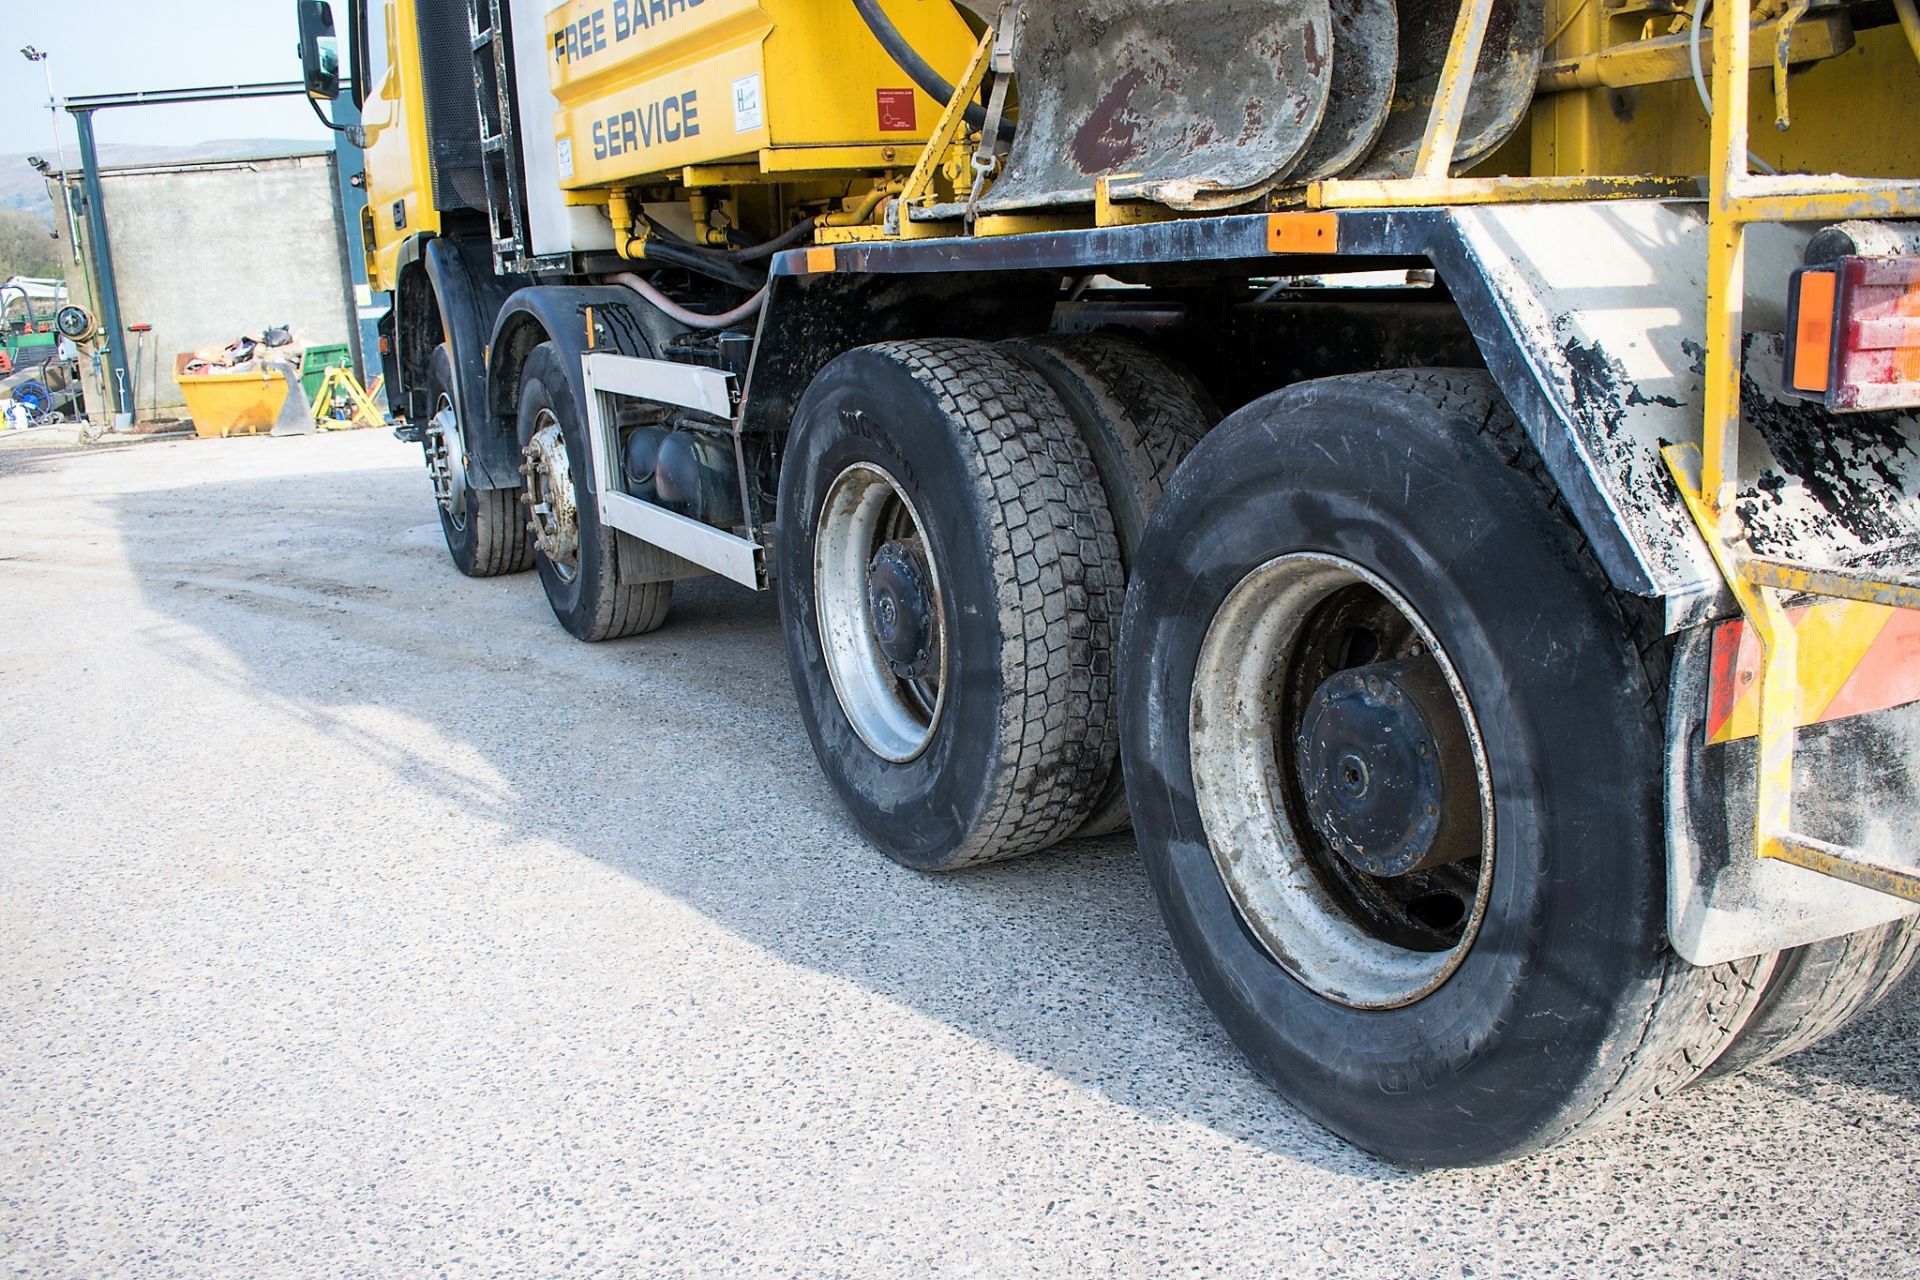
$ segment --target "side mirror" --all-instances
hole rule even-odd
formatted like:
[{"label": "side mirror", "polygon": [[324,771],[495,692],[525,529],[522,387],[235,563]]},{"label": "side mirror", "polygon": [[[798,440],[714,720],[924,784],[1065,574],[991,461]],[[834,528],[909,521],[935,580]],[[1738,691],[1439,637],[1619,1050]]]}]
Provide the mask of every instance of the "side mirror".
[{"label": "side mirror", "polygon": [[297,9],[300,54],[305,88],[310,97],[322,101],[332,101],[337,98],[340,88],[340,65],[338,44],[330,5],[324,0],[298,0]]}]

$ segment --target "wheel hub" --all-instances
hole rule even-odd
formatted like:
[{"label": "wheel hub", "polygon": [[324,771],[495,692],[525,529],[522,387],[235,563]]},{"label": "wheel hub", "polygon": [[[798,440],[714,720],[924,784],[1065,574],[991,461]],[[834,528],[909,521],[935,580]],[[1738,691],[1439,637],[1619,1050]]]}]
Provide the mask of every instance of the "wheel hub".
[{"label": "wheel hub", "polygon": [[1384,661],[1337,672],[1324,681],[1310,699],[1296,743],[1295,767],[1310,822],[1339,856],[1355,869],[1373,877],[1398,877],[1471,857],[1479,851],[1478,800],[1473,777],[1450,777],[1461,761],[1470,761],[1453,697],[1436,665],[1426,659]]},{"label": "wheel hub", "polygon": [[924,752],[941,717],[944,699],[946,649],[939,566],[928,550],[917,513],[902,486],[876,462],[855,462],[833,480],[823,501],[814,544],[814,589],[822,654],[846,721],[865,745],[884,760],[904,764]]},{"label": "wheel hub", "polygon": [[578,512],[565,438],[557,419],[543,410],[539,423],[524,450],[523,474],[526,478],[525,500],[531,511],[529,525],[536,547],[565,577],[577,563],[579,543]]},{"label": "wheel hub", "polygon": [[875,640],[892,674],[902,680],[922,679],[938,668],[937,627],[929,584],[931,575],[917,541],[887,541],[876,550],[868,570],[869,615]]},{"label": "wheel hub", "polygon": [[436,500],[457,526],[464,524],[467,507],[467,485],[463,443],[456,414],[449,397],[441,396],[435,412],[428,421],[424,435],[427,468],[433,485]]}]

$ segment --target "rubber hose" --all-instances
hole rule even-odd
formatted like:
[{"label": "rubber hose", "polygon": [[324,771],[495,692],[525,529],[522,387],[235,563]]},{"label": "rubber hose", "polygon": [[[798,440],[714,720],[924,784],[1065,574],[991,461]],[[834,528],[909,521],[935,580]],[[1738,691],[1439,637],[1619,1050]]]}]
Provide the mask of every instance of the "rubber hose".
[{"label": "rubber hose", "polygon": [[[853,0],[853,4],[867,27],[889,57],[923,93],[943,105],[951,100],[955,91],[905,40],[881,8],[877,0]],[[977,129],[984,129],[986,120],[985,108],[977,103],[969,103],[963,115],[967,124]],[[1015,126],[1003,120],[998,129],[1001,140],[1012,141]]]},{"label": "rubber hose", "polygon": [[780,235],[759,244],[729,252],[726,256],[732,261],[741,263],[754,261],[771,256],[808,238],[815,230],[815,219],[808,218]]},{"label": "rubber hose", "polygon": [[742,289],[755,290],[764,284],[763,277],[736,264],[723,255],[656,238],[649,238],[639,250],[639,260],[657,265],[679,267]]},{"label": "rubber hose", "polygon": [[[650,216],[646,220],[651,230],[650,245],[664,244],[689,254],[703,255],[709,261],[730,264],[750,263],[772,255],[808,237],[815,229],[816,219],[807,219],[768,241],[738,249],[723,250],[694,245]],[[758,279],[742,287],[758,287]],[[733,277],[725,277],[732,283]],[[649,253],[650,258],[659,256]]]},{"label": "rubber hose", "polygon": [[639,293],[670,318],[696,329],[714,330],[727,328],[756,314],[764,304],[769,286],[764,285],[745,302],[727,312],[712,314],[692,311],[673,301],[643,277],[634,272],[621,272],[610,277],[614,282],[630,288]]}]

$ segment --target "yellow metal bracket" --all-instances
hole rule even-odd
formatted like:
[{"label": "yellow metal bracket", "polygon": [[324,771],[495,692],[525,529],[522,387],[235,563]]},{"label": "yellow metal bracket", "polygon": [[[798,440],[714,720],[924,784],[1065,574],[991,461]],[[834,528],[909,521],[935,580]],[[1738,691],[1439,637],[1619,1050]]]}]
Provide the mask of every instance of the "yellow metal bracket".
[{"label": "yellow metal bracket", "polygon": [[990,26],[985,29],[964,73],[944,107],[930,138],[921,152],[900,194],[901,205],[905,207],[929,199],[934,173],[950,148],[962,137],[966,108],[978,94],[990,66],[996,31]]}]

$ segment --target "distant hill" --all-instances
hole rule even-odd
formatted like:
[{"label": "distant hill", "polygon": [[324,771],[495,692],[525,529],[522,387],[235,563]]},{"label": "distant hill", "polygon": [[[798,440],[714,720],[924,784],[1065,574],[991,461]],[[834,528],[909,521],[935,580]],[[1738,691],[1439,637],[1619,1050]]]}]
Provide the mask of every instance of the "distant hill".
[{"label": "distant hill", "polygon": [[[180,146],[103,144],[98,147],[101,166],[258,157],[308,151],[327,145],[324,141],[281,139],[224,139]],[[26,152],[0,153],[0,208],[22,209],[52,225],[53,207],[43,178],[26,161],[33,154],[56,166],[58,161],[50,146]],[[77,170],[80,158],[71,147],[66,155],[69,166]]]}]

